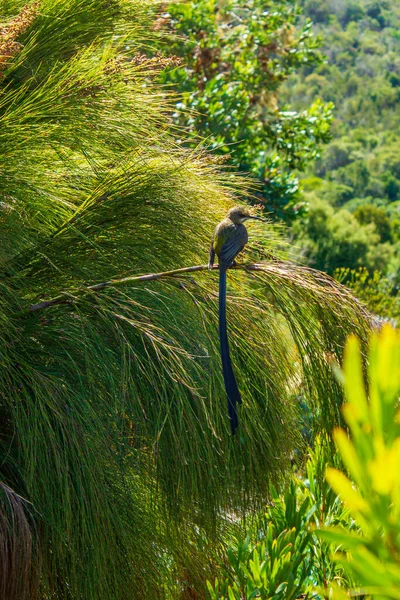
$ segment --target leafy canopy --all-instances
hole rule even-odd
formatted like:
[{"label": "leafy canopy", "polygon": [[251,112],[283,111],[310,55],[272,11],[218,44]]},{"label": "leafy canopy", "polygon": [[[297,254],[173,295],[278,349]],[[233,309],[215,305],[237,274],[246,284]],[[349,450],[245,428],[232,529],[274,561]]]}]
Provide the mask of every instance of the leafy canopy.
[{"label": "leafy canopy", "polygon": [[226,2],[200,0],[191,2],[169,4],[160,21],[169,24],[172,36],[168,48],[183,61],[180,67],[164,70],[161,80],[165,83],[172,84],[179,95],[173,121],[191,135],[192,141],[184,139],[184,143],[195,146],[200,138],[205,138],[207,144],[216,153],[227,157],[235,168],[252,175],[257,182],[257,197],[260,203],[277,217],[290,218],[300,210],[297,179],[292,169],[301,169],[318,155],[320,143],[328,141],[332,105],[316,100],[305,110],[299,112],[280,102],[279,93],[281,85],[293,71],[304,65],[320,63],[319,40],[312,35],[310,22],[299,24],[299,7],[290,0],[277,2],[266,0],[230,0]]}]

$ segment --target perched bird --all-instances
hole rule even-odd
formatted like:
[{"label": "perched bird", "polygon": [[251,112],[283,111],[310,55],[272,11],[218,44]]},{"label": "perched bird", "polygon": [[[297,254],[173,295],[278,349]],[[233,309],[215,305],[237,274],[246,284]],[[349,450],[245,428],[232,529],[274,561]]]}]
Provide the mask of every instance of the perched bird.
[{"label": "perched bird", "polygon": [[208,268],[212,268],[216,254],[219,259],[219,326],[220,348],[223,374],[228,403],[228,410],[230,419],[232,434],[234,434],[238,425],[237,404],[241,402],[241,397],[233,370],[229,350],[226,317],[226,271],[233,264],[236,257],[246,244],[248,240],[248,234],[244,222],[249,219],[255,219],[264,221],[264,219],[251,215],[247,207],[237,206],[229,210],[227,217],[217,225],[211,243]]}]

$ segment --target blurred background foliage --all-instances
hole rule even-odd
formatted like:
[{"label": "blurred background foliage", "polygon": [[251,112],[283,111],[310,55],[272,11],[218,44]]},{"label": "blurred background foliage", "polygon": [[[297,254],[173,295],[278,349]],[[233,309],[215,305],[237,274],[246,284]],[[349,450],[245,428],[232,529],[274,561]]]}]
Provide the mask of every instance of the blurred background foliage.
[{"label": "blurred background foliage", "polygon": [[[300,224],[296,223],[293,234],[301,254],[308,263],[332,273],[339,268],[366,268],[371,276],[377,270],[390,281],[391,291],[388,298],[398,297],[400,270],[400,178],[398,149],[400,144],[400,41],[398,33],[400,25],[400,6],[396,0],[377,2],[373,0],[301,0],[304,17],[313,20],[313,31],[322,37],[322,51],[327,59],[323,63],[301,67],[286,83],[283,90],[283,98],[291,102],[296,110],[302,110],[316,97],[325,102],[333,102],[335,106],[331,132],[332,138],[315,163],[307,167],[300,184],[309,205],[309,211]],[[369,296],[367,288],[362,294],[365,300]],[[357,290],[362,291],[359,279]],[[377,309],[376,302],[370,308]]]}]

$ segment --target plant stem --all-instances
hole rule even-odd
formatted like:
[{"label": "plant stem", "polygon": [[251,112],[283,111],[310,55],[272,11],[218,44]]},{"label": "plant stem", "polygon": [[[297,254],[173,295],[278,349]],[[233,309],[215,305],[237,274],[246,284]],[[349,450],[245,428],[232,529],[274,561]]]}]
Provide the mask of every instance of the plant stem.
[{"label": "plant stem", "polygon": [[[126,285],[130,283],[138,282],[151,281],[183,274],[208,270],[208,265],[197,265],[163,272],[147,274],[138,276],[131,276],[118,279],[114,279],[99,283],[75,290],[75,293],[81,293],[96,292],[108,287],[118,287]],[[43,301],[32,305],[13,314],[13,316],[20,316],[61,304],[70,304],[74,302],[69,293],[63,293],[56,297],[47,301]],[[261,270],[265,269],[265,265],[254,263],[248,264],[240,264],[234,265],[230,268],[234,269],[257,270]],[[218,269],[218,265],[215,265],[211,268],[214,270]]]}]

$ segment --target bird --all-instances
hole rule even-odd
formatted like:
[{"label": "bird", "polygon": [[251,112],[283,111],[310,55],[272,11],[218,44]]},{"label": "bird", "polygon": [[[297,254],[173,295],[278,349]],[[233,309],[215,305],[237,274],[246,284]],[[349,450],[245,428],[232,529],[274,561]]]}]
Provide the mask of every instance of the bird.
[{"label": "bird", "polygon": [[236,257],[243,249],[248,241],[248,234],[244,222],[249,219],[266,220],[252,215],[246,206],[235,206],[229,210],[227,215],[216,227],[211,242],[208,267],[210,271],[214,264],[216,254],[219,260],[219,329],[220,351],[224,381],[228,404],[228,410],[232,435],[234,435],[238,426],[237,404],[241,404],[242,401],[231,362],[228,340],[226,314],[226,271],[234,262]]}]

